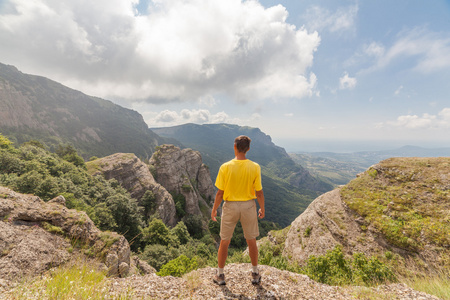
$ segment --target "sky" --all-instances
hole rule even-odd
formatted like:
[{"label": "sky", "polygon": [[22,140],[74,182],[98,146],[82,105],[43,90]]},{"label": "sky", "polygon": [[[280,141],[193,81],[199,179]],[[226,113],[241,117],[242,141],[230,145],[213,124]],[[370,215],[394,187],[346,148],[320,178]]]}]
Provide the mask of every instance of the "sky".
[{"label": "sky", "polygon": [[100,97],[141,113],[150,128],[172,126],[187,123],[228,123],[261,128],[276,144],[290,151],[325,151],[344,152],[391,149],[405,145],[428,147],[450,147],[450,1],[395,0],[360,1],[350,0],[262,0],[258,1],[216,0],[0,0],[0,62],[14,66],[24,73],[44,76],[89,95]]}]

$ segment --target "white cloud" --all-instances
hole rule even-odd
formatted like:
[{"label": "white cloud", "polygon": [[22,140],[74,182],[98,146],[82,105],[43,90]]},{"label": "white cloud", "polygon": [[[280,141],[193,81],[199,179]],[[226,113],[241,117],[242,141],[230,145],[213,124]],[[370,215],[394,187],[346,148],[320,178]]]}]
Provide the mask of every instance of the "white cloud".
[{"label": "white cloud", "polygon": [[399,95],[401,91],[403,88],[402,84],[394,93],[395,95]]},{"label": "white cloud", "polygon": [[168,123],[176,121],[179,117],[177,113],[173,111],[165,110],[164,110],[157,115],[155,119],[157,123]]},{"label": "white cloud", "polygon": [[[432,115],[425,112],[421,117],[417,115],[404,115],[400,116],[394,121],[390,121],[386,122],[386,125],[394,127],[397,127],[409,129],[443,129],[450,128],[450,108],[445,108],[436,115]],[[380,123],[377,127],[384,127],[384,123]]]},{"label": "white cloud", "polygon": [[316,30],[320,32],[326,30],[332,33],[340,32],[345,31],[353,31],[355,28],[355,21],[358,11],[358,5],[353,5],[345,8],[340,8],[334,12],[332,12],[325,8],[317,6],[313,6],[308,9],[305,15],[307,22],[307,27],[311,30]]},{"label": "white cloud", "polygon": [[376,68],[383,68],[403,59],[413,59],[413,70],[423,73],[427,73],[450,69],[450,37],[448,33],[444,34],[441,34],[418,28],[413,29],[413,30],[401,32],[398,39],[380,58],[377,64]]},{"label": "white cloud", "polygon": [[[316,77],[309,70],[313,63],[313,56],[321,40],[317,33],[309,33],[303,28],[298,29],[293,25],[286,23],[288,13],[281,4],[266,9],[256,1],[228,0],[209,0],[206,6],[204,1],[192,0],[150,1],[147,15],[138,15],[134,7],[139,0],[98,0],[94,2],[85,0],[34,0],[8,0],[10,10],[1,12],[0,25],[0,40],[7,41],[0,49],[0,56],[4,62],[15,65],[22,71],[46,76],[89,94],[107,98],[121,98],[146,100],[152,102],[183,101],[204,101],[208,95],[221,94],[231,96],[237,101],[244,102],[261,99],[300,98],[316,94]],[[346,27],[346,18],[336,16],[334,22],[337,27]]]},{"label": "white cloud", "polygon": [[150,127],[161,126],[169,126],[182,124],[187,123],[195,123],[199,124],[210,123],[222,123],[227,122],[232,119],[224,112],[220,112],[213,115],[209,110],[201,109],[195,109],[191,110],[187,109],[183,109],[180,113],[176,112],[177,111],[164,110],[157,114],[147,121]]},{"label": "white cloud", "polygon": [[343,78],[342,76],[339,80],[340,84],[340,89],[352,89],[356,86],[357,82],[356,78],[349,77],[348,73],[346,72],[345,71]]},{"label": "white cloud", "polygon": [[373,57],[380,57],[384,54],[385,50],[384,46],[381,44],[374,42],[373,42],[368,45],[364,45],[363,50],[366,55]]}]

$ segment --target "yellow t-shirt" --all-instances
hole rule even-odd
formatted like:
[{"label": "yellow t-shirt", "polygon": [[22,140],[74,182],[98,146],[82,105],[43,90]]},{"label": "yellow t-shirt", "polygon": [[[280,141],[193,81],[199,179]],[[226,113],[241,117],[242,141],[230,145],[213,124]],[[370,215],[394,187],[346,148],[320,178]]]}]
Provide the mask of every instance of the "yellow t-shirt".
[{"label": "yellow t-shirt", "polygon": [[229,201],[248,201],[256,198],[255,191],[259,191],[262,190],[261,177],[261,172],[259,164],[247,159],[243,160],[232,159],[221,166],[216,179],[215,186],[219,189],[224,191],[223,199]]}]

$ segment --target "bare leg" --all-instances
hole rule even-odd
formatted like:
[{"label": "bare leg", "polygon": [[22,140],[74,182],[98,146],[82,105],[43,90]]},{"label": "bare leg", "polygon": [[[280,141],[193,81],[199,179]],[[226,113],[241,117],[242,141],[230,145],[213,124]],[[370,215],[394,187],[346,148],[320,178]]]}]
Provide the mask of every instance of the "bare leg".
[{"label": "bare leg", "polygon": [[[218,252],[218,264],[219,268],[224,268],[228,254],[228,248],[231,240],[221,240]],[[256,243],[255,244],[256,246]]]},{"label": "bare leg", "polygon": [[258,250],[257,246],[256,239],[251,239],[253,240],[246,240],[248,245],[249,251],[249,255],[251,260],[252,266],[257,266],[258,264]]}]

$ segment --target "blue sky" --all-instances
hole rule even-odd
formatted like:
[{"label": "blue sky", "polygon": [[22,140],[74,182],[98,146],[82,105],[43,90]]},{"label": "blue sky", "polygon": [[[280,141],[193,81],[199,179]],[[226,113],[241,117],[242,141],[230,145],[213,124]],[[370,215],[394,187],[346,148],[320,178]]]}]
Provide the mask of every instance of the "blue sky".
[{"label": "blue sky", "polygon": [[257,127],[271,136],[275,143],[291,151],[351,151],[394,148],[407,144],[428,147],[450,147],[450,1],[382,1],[313,1],[161,0],[147,1],[127,0],[66,1],[58,0],[2,0],[0,4],[0,62],[13,65],[23,72],[47,77],[90,95],[101,97],[140,112],[150,127],[170,126],[191,122],[200,124],[222,122]]}]

